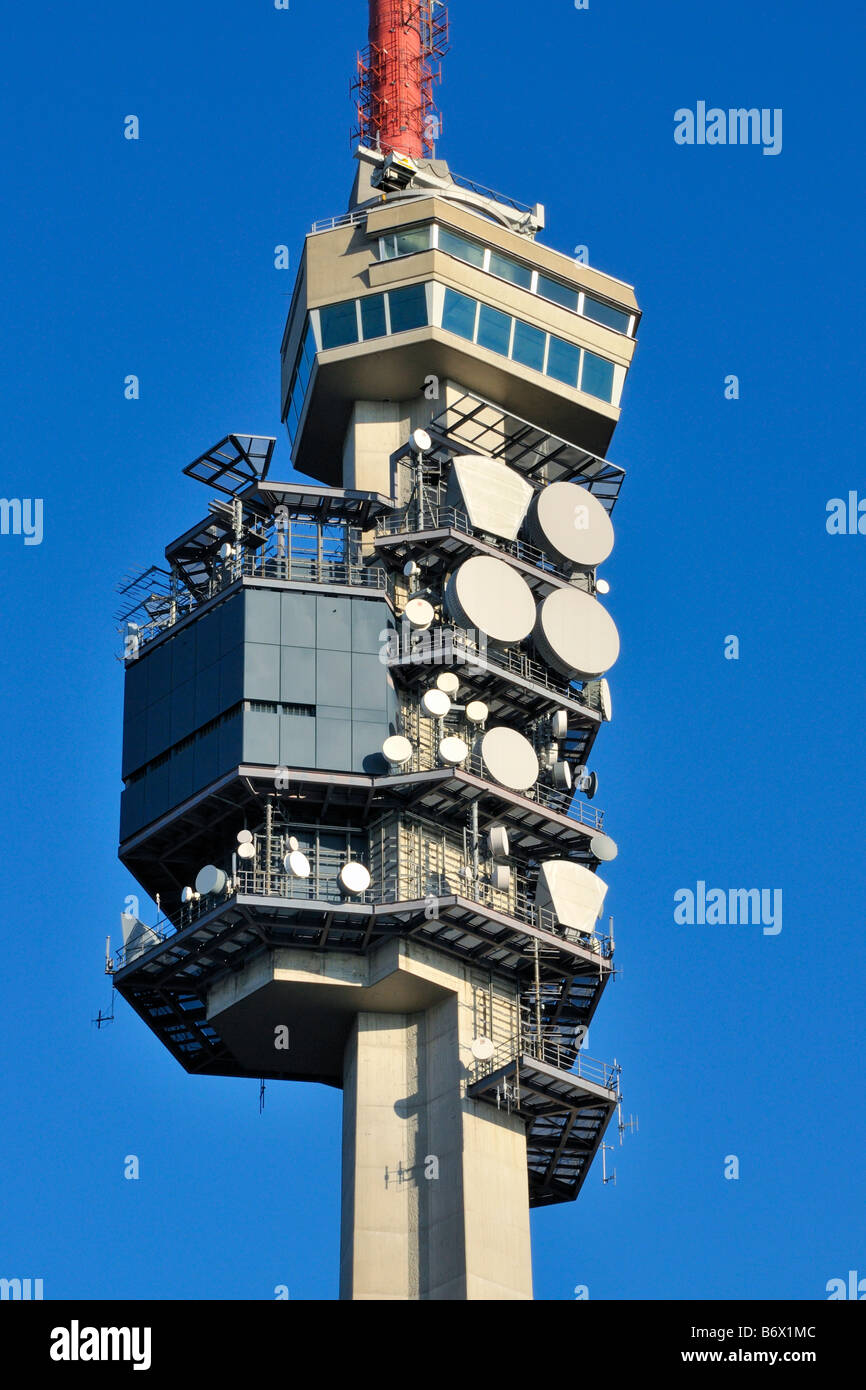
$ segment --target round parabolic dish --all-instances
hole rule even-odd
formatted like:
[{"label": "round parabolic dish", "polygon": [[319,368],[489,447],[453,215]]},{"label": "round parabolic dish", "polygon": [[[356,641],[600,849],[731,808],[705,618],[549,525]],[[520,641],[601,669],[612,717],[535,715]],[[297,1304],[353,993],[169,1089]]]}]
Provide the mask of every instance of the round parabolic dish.
[{"label": "round parabolic dish", "polygon": [[618,631],[608,612],[594,597],[579,589],[569,587],[555,590],[539,606],[534,636],[536,647],[542,658],[555,670],[567,678],[589,680],[597,677],[610,668],[618,658],[620,647]]},{"label": "round parabolic dish", "polygon": [[243,860],[251,860],[255,859],[256,855],[255,845],[251,842],[246,841],[239,844],[237,853],[239,858]]},{"label": "round parabolic dish", "polygon": [[196,892],[204,896],[220,892],[225,888],[227,881],[227,876],[224,871],[212,865],[206,865],[198,873],[195,884]]},{"label": "round parabolic dish", "polygon": [[452,697],[458,693],[460,686],[459,678],[455,674],[448,672],[443,672],[437,678],[436,685],[439,690]]},{"label": "round parabolic dish", "polygon": [[613,861],[618,855],[618,847],[612,838],[602,833],[593,837],[590,841],[590,850],[596,859],[603,862]]},{"label": "round parabolic dish", "polygon": [[289,873],[296,877],[304,879],[310,877],[311,873],[311,867],[308,857],[298,850],[294,850],[284,858],[284,866]]},{"label": "round parabolic dish", "polygon": [[421,703],[423,711],[430,718],[445,718],[451,710],[451,701],[447,695],[437,687],[424,693]]},{"label": "round parabolic dish", "polygon": [[608,512],[597,498],[585,488],[569,482],[553,482],[537,494],[531,513],[529,529],[533,542],[549,556],[561,564],[593,569],[608,558],[614,546],[614,531]]},{"label": "round parabolic dish", "polygon": [[502,560],[486,556],[476,556],[464,562],[452,575],[446,587],[445,604],[450,615],[458,626],[483,633],[492,641],[507,645],[523,641],[532,630],[535,619],[535,601],[529,587],[520,575]]},{"label": "round parabolic dish", "polygon": [[426,599],[416,598],[408,601],[404,608],[403,615],[413,628],[420,630],[427,630],[432,624],[435,616],[435,612],[431,604]]},{"label": "round parabolic dish", "polygon": [[253,836],[251,831],[244,829],[238,832],[237,837],[238,844],[249,844],[253,842]]},{"label": "round parabolic dish", "polygon": [[606,679],[602,679],[599,684],[600,687],[599,691],[602,715],[605,721],[610,721],[612,718],[612,697],[609,683]]},{"label": "round parabolic dish", "polygon": [[367,868],[356,860],[346,864],[340,871],[340,881],[344,891],[353,896],[360,896],[370,887],[371,877]]},{"label": "round parabolic dish", "polygon": [[386,739],[382,746],[382,753],[390,765],[402,766],[412,758],[413,752],[413,746],[407,738],[399,735],[394,735]]},{"label": "round parabolic dish", "polygon": [[442,761],[448,765],[457,766],[467,758],[469,750],[467,744],[460,738],[453,735],[442,740],[439,746],[439,751]]},{"label": "round parabolic dish", "polygon": [[480,750],[484,765],[491,778],[499,784],[513,791],[526,791],[538,781],[539,765],[535,751],[527,739],[517,732],[507,727],[497,727],[484,734],[480,741]]},{"label": "round parabolic dish", "polygon": [[472,724],[481,724],[486,722],[489,716],[489,709],[487,705],[480,701],[472,701],[466,707],[466,718]]}]

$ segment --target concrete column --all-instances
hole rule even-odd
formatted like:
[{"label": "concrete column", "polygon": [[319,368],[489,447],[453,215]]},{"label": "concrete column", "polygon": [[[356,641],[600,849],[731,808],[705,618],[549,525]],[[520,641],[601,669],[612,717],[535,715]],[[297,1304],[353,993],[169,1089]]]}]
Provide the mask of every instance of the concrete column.
[{"label": "concrete column", "polygon": [[360,1300],[507,1300],[532,1298],[525,1135],[521,1120],[467,1099],[460,1042],[461,1022],[470,1023],[470,1011],[458,992],[424,1011],[408,1015],[361,1013],[356,1018],[345,1056],[343,1135],[343,1219],[341,1245],[341,1298]]}]

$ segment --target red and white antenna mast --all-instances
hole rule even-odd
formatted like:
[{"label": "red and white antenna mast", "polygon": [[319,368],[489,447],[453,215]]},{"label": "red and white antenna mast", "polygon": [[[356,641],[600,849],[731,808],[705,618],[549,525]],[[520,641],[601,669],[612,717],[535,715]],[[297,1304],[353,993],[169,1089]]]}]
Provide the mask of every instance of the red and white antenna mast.
[{"label": "red and white antenna mast", "polygon": [[358,75],[354,85],[357,96],[357,122],[353,137],[388,154],[392,150],[419,160],[433,156],[442,121],[433,101],[433,83],[441,79],[441,60],[448,48],[448,14],[442,0],[369,0],[369,47],[358,56]]}]

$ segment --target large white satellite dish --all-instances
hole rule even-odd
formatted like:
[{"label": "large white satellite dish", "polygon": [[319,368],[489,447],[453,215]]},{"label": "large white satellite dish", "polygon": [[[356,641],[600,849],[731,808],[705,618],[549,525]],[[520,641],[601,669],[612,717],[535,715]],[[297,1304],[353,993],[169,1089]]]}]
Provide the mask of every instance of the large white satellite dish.
[{"label": "large white satellite dish", "polygon": [[507,727],[499,726],[485,733],[479,741],[482,760],[492,780],[513,791],[525,791],[537,782],[539,774],[538,758],[532,745],[523,735]]},{"label": "large white satellite dish", "polygon": [[528,523],[529,535],[536,546],[564,567],[594,568],[608,558],[614,546],[614,531],[608,512],[597,498],[585,488],[570,482],[553,482],[536,494]]},{"label": "large white satellite dish", "polygon": [[532,630],[537,609],[531,590],[519,573],[502,560],[487,556],[476,556],[464,562],[452,575],[445,590],[445,605],[451,617],[458,626],[485,634],[490,641],[504,645],[516,644],[526,638]]},{"label": "large white satellite dish", "polygon": [[589,680],[599,676],[613,665],[618,658],[620,647],[619,635],[613,620],[605,609],[594,597],[579,589],[569,587],[555,590],[539,606],[534,635],[535,645],[543,660],[560,674],[570,679]]}]

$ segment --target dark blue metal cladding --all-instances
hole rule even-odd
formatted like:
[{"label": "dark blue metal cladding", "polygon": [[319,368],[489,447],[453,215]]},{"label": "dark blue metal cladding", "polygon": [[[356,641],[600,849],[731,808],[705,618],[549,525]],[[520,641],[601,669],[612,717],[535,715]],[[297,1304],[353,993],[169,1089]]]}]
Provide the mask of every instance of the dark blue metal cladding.
[{"label": "dark blue metal cladding", "polygon": [[384,633],[394,622],[385,600],[247,587],[177,629],[127,667],[125,699],[121,841],[241,764],[370,773],[383,771],[380,749],[384,740],[395,728],[397,704],[393,683],[380,658]]}]

